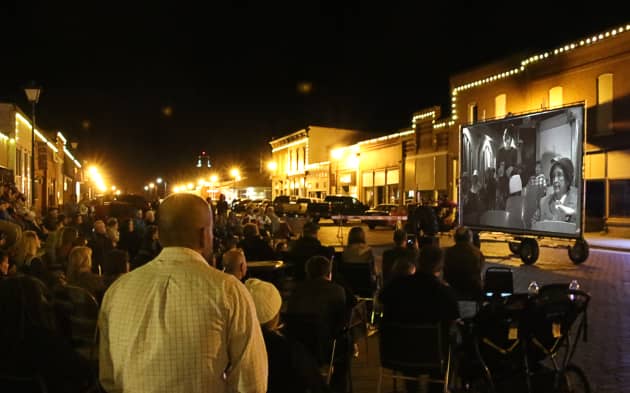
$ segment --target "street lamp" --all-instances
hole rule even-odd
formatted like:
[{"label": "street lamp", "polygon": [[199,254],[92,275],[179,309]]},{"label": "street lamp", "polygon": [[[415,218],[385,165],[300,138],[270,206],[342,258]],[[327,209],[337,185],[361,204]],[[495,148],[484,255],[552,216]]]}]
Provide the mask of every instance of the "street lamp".
[{"label": "street lamp", "polygon": [[24,89],[26,95],[28,100],[32,106],[32,119],[31,152],[31,166],[30,170],[31,182],[31,208],[35,209],[34,208],[35,202],[35,121],[36,123],[35,114],[35,107],[38,102],[40,94],[42,89],[33,81],[29,86]]},{"label": "street lamp", "polygon": [[[156,191],[158,198],[162,197],[162,198],[166,197],[167,193],[167,181],[161,177],[157,177],[155,182],[159,185],[163,185],[162,186],[157,188]],[[159,189],[162,188],[162,191]]]},{"label": "street lamp", "polygon": [[233,190],[234,198],[232,199],[236,199],[238,196],[238,195],[236,187],[236,182],[240,180],[240,172],[238,168],[232,168],[230,172],[231,177],[235,178],[234,179],[233,184]]}]

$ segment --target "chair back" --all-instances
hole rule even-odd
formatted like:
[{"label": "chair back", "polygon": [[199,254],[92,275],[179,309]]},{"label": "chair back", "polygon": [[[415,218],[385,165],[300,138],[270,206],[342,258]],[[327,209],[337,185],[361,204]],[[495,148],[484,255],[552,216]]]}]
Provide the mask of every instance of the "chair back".
[{"label": "chair back", "polygon": [[496,298],[483,306],[476,315],[473,322],[473,332],[478,348],[478,354],[486,365],[492,370],[502,369],[506,364],[519,364],[523,358],[522,354],[524,330],[524,317],[527,304],[527,295],[513,295],[506,299]]},{"label": "chair back", "polygon": [[514,291],[513,278],[513,273],[511,269],[507,267],[490,267],[485,271],[484,278],[484,288],[483,292],[486,297],[506,297],[512,295]]},{"label": "chair back", "polygon": [[552,354],[556,353],[569,337],[569,333],[574,324],[586,311],[590,298],[588,294],[582,291],[569,290],[568,284],[550,284],[540,288],[538,295],[530,299],[527,316],[529,338],[531,342],[529,354],[536,361],[542,360]]},{"label": "chair back", "polygon": [[393,370],[406,370],[410,369],[427,370],[437,370],[441,372],[445,369],[446,364],[448,343],[443,339],[442,324],[405,324],[383,321],[379,331],[380,349],[380,359],[382,367]]},{"label": "chair back", "polygon": [[373,298],[374,294],[376,290],[376,286],[372,278],[372,272],[370,264],[366,263],[341,263],[337,265],[337,272],[342,276],[343,280],[350,288],[355,295],[361,298]]},{"label": "chair back", "polygon": [[96,353],[95,349],[96,343],[98,312],[99,314],[99,305],[96,299],[88,290],[75,286],[67,285],[58,288],[55,294],[53,304],[59,325],[60,329],[64,335],[70,339],[72,344],[80,353],[88,355],[88,358],[93,359]]},{"label": "chair back", "polygon": [[333,333],[330,327],[326,325],[320,317],[314,314],[294,313],[287,313],[282,316],[285,326],[285,334],[289,337],[301,343],[313,356],[317,361],[320,366],[326,365],[330,361],[333,349],[334,340]]}]

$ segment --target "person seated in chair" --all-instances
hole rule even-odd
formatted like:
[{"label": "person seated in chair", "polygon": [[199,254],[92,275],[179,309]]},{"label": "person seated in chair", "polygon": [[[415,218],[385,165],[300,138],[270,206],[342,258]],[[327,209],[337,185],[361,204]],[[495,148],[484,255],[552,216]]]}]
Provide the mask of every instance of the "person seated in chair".
[{"label": "person seated in chair", "polygon": [[287,255],[287,259],[294,267],[294,274],[296,281],[304,280],[305,276],[305,268],[307,260],[314,256],[322,256],[328,258],[332,257],[334,254],[334,250],[329,247],[324,247],[318,239],[318,233],[320,228],[318,224],[313,222],[306,222],[303,227],[303,233],[301,237],[295,241],[289,244],[289,249]]},{"label": "person seated in chair", "polygon": [[382,261],[382,276],[383,286],[387,285],[391,278],[392,274],[392,270],[396,261],[400,258],[410,256],[415,259],[417,255],[417,242],[414,242],[414,246],[410,248],[406,245],[407,237],[407,232],[401,229],[397,229],[393,234],[394,247],[383,252]]},{"label": "person seated in chair", "polygon": [[[383,306],[383,325],[389,323],[412,324],[441,323],[444,338],[443,342],[448,343],[451,330],[459,317],[458,306],[454,291],[439,278],[443,264],[443,251],[438,247],[431,245],[427,245],[420,250],[420,254],[418,268],[415,274],[402,275],[395,278],[390,283],[380,294],[379,299]],[[406,381],[407,392],[416,392],[418,388],[417,381]],[[408,375],[417,376],[416,370],[409,370]]]},{"label": "person seated in chair", "polygon": [[446,249],[444,264],[444,279],[455,291],[460,299],[476,300],[481,299],[482,293],[482,283],[481,274],[485,261],[485,257],[478,248],[473,245],[473,238],[472,231],[465,227],[460,227],[456,229],[454,236],[455,245]]},{"label": "person seated in chair", "polygon": [[231,275],[235,276],[239,281],[243,282],[247,274],[247,264],[245,255],[242,250],[238,248],[234,248],[225,252],[222,257],[222,261],[224,272]]},{"label": "person seated in chair", "polygon": [[239,247],[242,248],[247,260],[254,261],[258,261],[275,260],[275,254],[268,242],[263,239],[259,232],[257,224],[252,223],[244,224],[243,231],[244,239],[239,243]]},{"label": "person seated in chair", "polygon": [[348,243],[343,252],[342,257],[342,263],[346,265],[359,265],[368,266],[371,274],[371,283],[375,290],[376,288],[376,277],[373,250],[367,245],[364,230],[360,227],[354,227],[349,231],[348,238]]},{"label": "person seated in chair", "polygon": [[[349,310],[349,300],[346,296],[346,292],[342,286],[332,282],[332,263],[328,258],[321,256],[315,256],[308,259],[306,266],[307,281],[298,283],[288,300],[287,313],[293,315],[307,315],[316,317],[327,330],[323,335],[330,338],[325,341],[330,341],[334,338],[339,338],[348,322]],[[345,378],[347,370],[345,358],[347,354],[342,351],[343,359],[334,370],[331,384],[342,388],[345,387]],[[337,348],[345,348],[340,343]],[[318,359],[321,361],[326,359]]]},{"label": "person seated in chair", "polygon": [[278,290],[273,284],[254,278],[246,280],[245,284],[251,295],[255,306],[258,319],[260,323],[268,357],[268,393],[299,392],[321,392],[325,391],[323,380],[319,372],[319,368],[316,361],[303,345],[289,337],[282,334],[279,329],[280,311],[282,304],[282,299]]},{"label": "person seated in chair", "polygon": [[536,215],[536,219],[544,220],[561,221],[573,223],[577,222],[578,209],[577,207],[578,193],[577,188],[573,186],[574,170],[571,160],[565,157],[552,159],[552,163],[550,173],[551,193],[548,192],[547,195],[540,200],[540,208]]}]

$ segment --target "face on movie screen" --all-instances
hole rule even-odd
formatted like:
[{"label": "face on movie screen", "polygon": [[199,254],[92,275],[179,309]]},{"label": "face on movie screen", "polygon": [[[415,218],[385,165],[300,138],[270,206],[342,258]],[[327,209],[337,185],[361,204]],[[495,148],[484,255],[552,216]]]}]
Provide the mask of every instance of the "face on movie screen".
[{"label": "face on movie screen", "polygon": [[577,105],[569,107],[507,118],[500,120],[474,124],[462,127],[461,138],[459,205],[462,223],[467,226],[475,228],[516,233],[533,233],[553,236],[579,237],[581,229],[582,199],[582,168],[584,120],[584,105]]}]

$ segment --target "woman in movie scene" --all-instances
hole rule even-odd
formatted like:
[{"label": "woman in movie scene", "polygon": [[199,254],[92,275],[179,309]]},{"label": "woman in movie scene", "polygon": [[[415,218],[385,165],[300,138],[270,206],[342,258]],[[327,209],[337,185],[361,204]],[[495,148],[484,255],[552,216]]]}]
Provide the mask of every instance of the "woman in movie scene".
[{"label": "woman in movie scene", "polygon": [[540,220],[562,221],[567,222],[576,223],[578,194],[577,193],[577,188],[572,185],[574,176],[574,168],[570,158],[560,158],[552,159],[552,163],[550,171],[550,176],[551,192],[547,192],[547,195],[540,200]]}]

